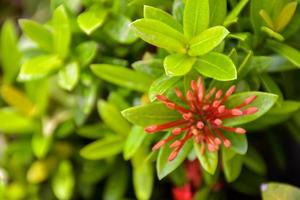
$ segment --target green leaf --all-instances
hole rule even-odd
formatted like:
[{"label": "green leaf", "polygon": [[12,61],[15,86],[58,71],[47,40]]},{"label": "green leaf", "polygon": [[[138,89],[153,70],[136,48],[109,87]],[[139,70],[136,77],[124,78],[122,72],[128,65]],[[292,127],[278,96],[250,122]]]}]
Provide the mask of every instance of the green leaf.
[{"label": "green leaf", "polygon": [[160,95],[165,93],[166,92],[176,84],[180,79],[180,77],[171,77],[163,75],[164,76],[162,76],[153,82],[149,90],[149,95],[150,101],[154,101],[156,99],[156,95]]},{"label": "green leaf", "polygon": [[217,80],[224,81],[233,80],[237,78],[237,73],[235,65],[229,57],[219,53],[213,52],[199,58],[197,62],[195,63],[194,67],[199,73]]},{"label": "green leaf", "polygon": [[152,77],[156,78],[164,74],[163,61],[160,59],[146,59],[148,60],[143,60],[137,61],[133,63],[132,62],[132,67],[137,71],[147,74]]},{"label": "green leaf", "polygon": [[[214,174],[217,168],[218,164],[218,153],[217,151],[213,152],[210,152],[205,146],[205,149],[203,153],[201,151],[201,145],[194,142],[194,149],[198,158],[199,161],[204,170],[211,174]],[[203,143],[202,145],[204,145]]]},{"label": "green leaf", "polygon": [[116,15],[118,16],[114,16],[107,22],[106,22],[103,28],[106,33],[113,39],[116,41],[124,44],[128,44],[132,43],[137,40],[137,37],[134,32],[130,27],[131,22],[130,18],[127,17],[122,15]]},{"label": "green leaf", "polygon": [[184,13],[183,19],[184,33],[188,38],[191,38],[197,35],[206,29],[209,25],[209,18],[210,14],[209,5],[209,0],[200,0],[202,1],[194,0],[186,0],[185,4]]},{"label": "green leaf", "polygon": [[270,37],[282,42],[282,40],[283,42],[285,38],[280,34],[267,27],[263,26],[261,27],[261,31],[265,33]]},{"label": "green leaf", "polygon": [[61,58],[65,58],[68,54],[71,41],[71,29],[69,20],[65,9],[62,5],[60,6],[54,10],[52,22],[53,30],[54,48],[54,52],[56,52]]},{"label": "green leaf", "polygon": [[250,1],[248,0],[241,0],[231,11],[227,16],[224,22],[225,27],[226,26],[230,24],[237,18],[238,18],[239,15],[243,9],[247,4]]},{"label": "green leaf", "polygon": [[170,109],[165,106],[164,104],[160,103],[152,103],[150,104],[133,107],[122,111],[122,115],[128,120],[134,124],[142,126],[146,126],[150,125],[163,123],[173,121],[181,118],[181,115],[176,111]]},{"label": "green leaf", "polygon": [[273,40],[268,40],[267,42],[267,46],[273,50],[275,52],[281,55],[287,59],[292,63],[298,67],[300,67],[300,51],[285,44],[278,42],[277,42]]},{"label": "green leaf", "polygon": [[18,76],[18,80],[23,81],[29,81],[39,79],[44,77],[60,68],[62,63],[61,59],[56,55],[40,55],[42,56],[35,57],[25,61],[21,68],[20,72]]},{"label": "green leaf", "polygon": [[89,64],[90,64],[95,57],[97,53],[97,43],[93,41],[85,41],[87,42],[83,42],[78,45],[75,50],[77,57],[80,63],[80,66],[85,66]]},{"label": "green leaf", "polygon": [[139,37],[140,37],[145,41],[149,43],[158,47],[166,49],[170,51],[174,51],[180,53],[185,53],[186,51],[186,44],[187,42],[185,36],[181,33],[175,29],[157,20],[149,19],[140,19],[133,22],[132,25],[133,28]]},{"label": "green leaf", "polygon": [[262,195],[263,200],[298,200],[300,197],[300,189],[294,186],[286,184],[280,183],[269,183],[261,185]]},{"label": "green leaf", "polygon": [[101,100],[99,100],[97,104],[98,110],[99,113],[102,119],[108,127],[109,127],[117,133],[124,136],[127,136],[130,130],[130,126],[128,123],[122,116],[118,109],[113,105]]},{"label": "green leaf", "polygon": [[247,167],[254,172],[258,174],[265,175],[267,171],[266,163],[264,161],[261,155],[256,151],[254,147],[251,148],[250,147],[247,153],[243,158],[243,161],[246,167]]},{"label": "green leaf", "polygon": [[45,157],[49,151],[52,143],[53,139],[52,135],[47,135],[40,132],[35,132],[32,138],[31,144],[32,148],[32,150],[35,156],[40,159],[45,158]]},{"label": "green leaf", "polygon": [[182,148],[179,152],[175,159],[171,161],[168,160],[168,158],[172,150],[169,146],[170,145],[164,145],[159,151],[156,165],[157,173],[159,180],[163,179],[165,177],[172,172],[180,165],[182,164],[182,163],[186,158],[192,148],[193,145],[192,140],[189,140]]},{"label": "green leaf", "polygon": [[265,90],[266,91],[270,93],[272,93],[278,95],[278,100],[275,102],[280,106],[283,101],[283,95],[279,87],[275,81],[267,74],[266,73],[264,74],[260,74],[259,77],[263,86]]},{"label": "green leaf", "polygon": [[35,127],[34,121],[31,119],[18,113],[15,109],[2,107],[0,110],[0,121],[4,122],[6,123],[0,123],[0,131],[7,134],[13,133],[12,134],[24,133],[31,132]]},{"label": "green leaf", "polygon": [[145,74],[131,70],[121,66],[112,65],[108,64],[93,64],[92,63],[91,68],[94,74],[95,74],[99,77],[105,80],[126,88],[142,92],[147,92],[152,82],[152,78],[151,78]]},{"label": "green leaf", "polygon": [[52,188],[55,195],[59,200],[64,200],[71,199],[73,194],[75,183],[75,178],[73,173],[73,169],[72,165],[70,161],[64,160],[59,164],[58,168],[55,172],[55,173],[52,179]]},{"label": "green leaf", "polygon": [[184,54],[172,54],[168,56],[167,56],[164,61],[164,65],[165,71],[168,76],[180,76],[184,75],[190,71],[193,65],[196,61],[196,58],[194,57],[189,57],[188,55]]},{"label": "green leaf", "polygon": [[230,140],[231,144],[231,146],[230,148],[235,152],[239,154],[243,155],[247,153],[248,145],[247,139],[245,134],[239,134],[232,132],[222,131],[225,137]]},{"label": "green leaf", "polygon": [[101,139],[100,139],[89,144],[84,147],[80,150],[80,155],[85,158],[91,160],[97,160],[106,158],[110,158],[122,152],[124,145],[125,142],[123,137],[112,136]]},{"label": "green leaf", "polygon": [[243,124],[254,120],[260,117],[264,114],[274,105],[277,100],[278,96],[273,94],[261,92],[242,92],[244,93],[239,93],[235,94],[228,98],[227,102],[225,103],[227,107],[232,108],[240,104],[247,98],[251,96],[256,96],[256,99],[249,105],[244,108],[251,107],[257,107],[258,111],[255,113],[250,115],[246,115],[233,118],[224,120],[224,125],[231,126],[233,126]]},{"label": "green leaf", "polygon": [[190,46],[188,52],[189,56],[200,56],[205,54],[211,51],[219,45],[225,38],[229,33],[229,32],[225,27],[221,26],[215,26],[205,30],[198,35],[194,37],[190,40]]},{"label": "green leaf", "polygon": [[53,37],[50,31],[42,25],[32,20],[22,19],[18,21],[20,22],[19,23],[22,29],[22,30],[28,38],[35,42],[43,49],[49,52],[51,52],[53,49]]},{"label": "green leaf", "polygon": [[126,140],[123,154],[125,159],[128,160],[133,156],[141,145],[147,135],[144,131],[143,127],[137,126],[133,126]]},{"label": "green leaf", "polygon": [[95,123],[97,124],[85,125],[83,126],[78,128],[76,131],[76,133],[82,137],[88,138],[91,139],[96,139],[100,138],[104,136],[113,134],[112,132],[105,124],[101,123]]},{"label": "green leaf", "polygon": [[107,11],[102,8],[98,6],[92,6],[90,9],[80,14],[77,18],[77,22],[81,30],[82,30],[87,34],[89,35],[102,25],[107,15]]},{"label": "green leaf", "polygon": [[69,91],[73,90],[76,85],[78,82],[80,74],[78,63],[74,62],[70,62],[72,63],[69,63],[63,68],[59,71],[58,76],[58,83],[62,88],[67,90]]},{"label": "green leaf", "polygon": [[144,8],[144,18],[152,19],[160,21],[170,26],[180,32],[184,31],[183,30],[183,28],[181,24],[177,21],[176,20],[173,16],[166,12],[160,9],[150,6],[145,5]]},{"label": "green leaf", "polygon": [[12,21],[8,20],[4,22],[4,23],[1,30],[1,39],[0,44],[1,44],[0,48],[1,52],[1,59],[2,63],[3,75],[4,82],[9,83],[13,82],[15,79],[15,77],[18,73],[20,67],[19,67],[21,56],[17,46],[18,41],[16,28],[15,27]]},{"label": "green leaf", "polygon": [[227,1],[225,0],[211,0],[209,1],[210,7],[210,26],[214,26],[222,24],[226,16],[227,12]]},{"label": "green leaf", "polygon": [[276,29],[277,32],[281,32],[289,23],[294,15],[297,7],[298,2],[294,1],[295,2],[290,2],[285,5],[282,10],[278,16],[275,21],[275,25]]},{"label": "green leaf", "polygon": [[266,10],[263,9],[259,11],[259,14],[264,21],[265,23],[268,27],[269,28],[272,30],[276,29],[275,28],[274,23],[272,19],[268,13],[267,14]]},{"label": "green leaf", "polygon": [[223,148],[222,151],[222,156],[223,168],[226,180],[229,182],[232,182],[237,179],[241,172],[243,163],[243,157],[240,155],[236,154],[229,149]]}]

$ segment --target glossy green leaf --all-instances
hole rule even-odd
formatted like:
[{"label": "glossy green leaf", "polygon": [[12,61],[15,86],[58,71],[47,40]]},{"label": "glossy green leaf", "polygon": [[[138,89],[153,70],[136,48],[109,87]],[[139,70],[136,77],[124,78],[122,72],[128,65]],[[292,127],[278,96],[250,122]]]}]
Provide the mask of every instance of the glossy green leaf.
[{"label": "glossy green leaf", "polygon": [[56,52],[61,58],[65,58],[68,54],[71,41],[71,29],[69,19],[66,11],[63,5],[60,6],[54,10],[52,22],[53,30],[54,48],[54,52]]},{"label": "glossy green leaf", "polygon": [[248,144],[246,135],[244,134],[239,134],[232,132],[222,131],[225,137],[230,140],[231,144],[231,150],[232,150],[237,153],[242,155],[246,154],[248,148]]},{"label": "glossy green leaf", "polygon": [[273,94],[261,92],[244,92],[242,93],[238,93],[233,95],[227,100],[226,105],[230,108],[231,108],[240,104],[247,98],[251,96],[257,96],[255,100],[249,105],[244,108],[251,107],[257,107],[258,111],[254,114],[241,116],[229,119],[225,119],[224,124],[228,126],[233,126],[250,122],[260,117],[264,114],[274,105],[277,100],[278,96]]},{"label": "glossy green leaf", "polygon": [[173,16],[166,12],[160,9],[150,6],[145,5],[144,8],[144,18],[152,19],[160,21],[164,23],[181,32],[183,31],[182,25],[177,21],[176,20]]},{"label": "glossy green leaf", "polygon": [[207,171],[208,173],[213,174],[214,174],[217,168],[218,164],[218,153],[217,151],[213,152],[210,152],[205,146],[205,149],[203,153],[201,151],[201,145],[194,142],[194,149],[198,158],[199,161],[203,169]]},{"label": "glossy green leaf", "polygon": [[12,21],[8,20],[7,19],[2,26],[1,33],[1,40],[0,44],[1,44],[0,48],[1,52],[1,61],[3,73],[3,76],[4,82],[9,83],[14,81],[15,77],[18,73],[20,66],[20,60],[21,56],[17,46],[18,41],[16,28],[15,27]]},{"label": "glossy green leaf", "polygon": [[173,121],[181,118],[181,115],[176,111],[170,109],[165,106],[164,104],[160,103],[151,103],[151,104],[139,106],[134,107],[126,109],[127,110],[122,111],[122,115],[128,120],[134,124],[142,126],[146,126],[150,125],[163,123]]},{"label": "glossy green leaf", "polygon": [[186,40],[184,35],[175,29],[169,26],[164,23],[157,20],[149,19],[140,19],[133,22],[132,25],[133,28],[139,37],[140,37],[145,41],[149,43],[158,47],[166,49],[170,51],[174,51],[180,53],[185,53],[186,51]]},{"label": "glossy green leaf", "polygon": [[294,186],[286,184],[280,183],[269,183],[261,185],[262,196],[263,200],[298,200],[300,197],[300,189]]},{"label": "glossy green leaf", "polygon": [[108,127],[109,127],[117,133],[124,136],[128,135],[128,134],[130,130],[130,126],[127,121],[123,118],[119,110],[113,105],[101,100],[99,100],[97,105],[98,109],[98,111],[102,119]]},{"label": "glossy green leaf", "polygon": [[62,88],[67,90],[70,91],[75,87],[78,82],[80,74],[78,63],[74,62],[70,62],[72,63],[69,63],[63,68],[59,71],[58,76],[58,83]]},{"label": "glossy green leaf", "polygon": [[182,54],[172,54],[168,56],[167,56],[164,61],[164,65],[165,71],[168,76],[180,76],[184,75],[190,71],[193,65],[196,61],[196,58],[194,57],[189,57],[188,55]]},{"label": "glossy green leaf", "polygon": [[57,170],[56,170],[54,175],[52,179],[52,188],[55,195],[59,200],[65,200],[70,199],[72,198],[75,185],[75,178],[73,173],[73,169],[72,165],[70,161],[65,160],[60,163]]},{"label": "glossy green leaf", "polygon": [[127,160],[131,158],[136,152],[141,145],[147,135],[147,133],[145,133],[144,128],[139,126],[133,126],[126,140],[123,154],[125,159]]},{"label": "glossy green leaf", "polygon": [[92,64],[91,67],[92,71],[99,77],[105,80],[113,83],[130,89],[139,91],[144,92],[148,91],[149,88],[151,84],[152,80],[150,77],[145,74],[128,69],[124,67],[106,64]]},{"label": "glossy green leaf", "polygon": [[126,44],[129,44],[137,40],[137,37],[132,29],[130,28],[131,20],[125,16],[121,15],[116,15],[118,16],[114,16],[106,23],[105,24],[103,28],[106,33],[113,39],[118,42]]},{"label": "glossy green leaf", "polygon": [[149,97],[151,101],[154,101],[156,99],[156,95],[163,94],[166,92],[176,84],[180,79],[180,77],[171,77],[163,75],[164,76],[162,76],[153,82],[149,90]]},{"label": "glossy green leaf", "polygon": [[43,55],[27,60],[21,67],[20,74],[19,72],[18,80],[23,81],[29,81],[39,79],[44,77],[60,68],[62,63],[61,59],[56,55]]},{"label": "glossy green leaf", "polygon": [[300,51],[294,48],[282,43],[274,41],[275,40],[268,40],[267,43],[268,47],[272,49],[275,52],[281,55],[287,59],[292,63],[298,67],[300,67]]},{"label": "glossy green leaf", "polygon": [[91,160],[97,160],[111,157],[122,152],[124,145],[125,142],[123,137],[109,136],[111,137],[105,137],[107,138],[97,140],[87,145],[80,150],[80,155],[85,158]]},{"label": "glossy green leaf", "polygon": [[82,30],[87,34],[89,35],[102,25],[107,15],[107,11],[102,8],[98,7],[99,6],[96,6],[92,7],[88,10],[80,14],[77,18],[77,22],[81,30]]},{"label": "glossy green leaf", "polygon": [[22,29],[22,30],[28,38],[35,42],[43,49],[47,51],[51,52],[53,48],[53,37],[50,31],[42,25],[32,20],[22,19],[18,21],[20,22],[19,23]]},{"label": "glossy green leaf", "polygon": [[18,113],[15,109],[9,108],[5,108],[5,107],[0,109],[0,120],[6,123],[0,123],[0,128],[1,132],[9,134],[11,133],[14,134],[31,132],[35,127],[34,121],[31,119]]},{"label": "glossy green leaf", "polygon": [[182,164],[182,163],[186,158],[192,148],[193,144],[193,143],[191,140],[184,144],[184,145],[174,160],[170,161],[168,159],[169,156],[172,151],[172,149],[168,146],[170,145],[164,145],[159,151],[159,152],[156,165],[157,174],[160,181],[162,179],[175,170],[178,166]]},{"label": "glossy green leaf", "polygon": [[250,1],[248,0],[241,0],[232,10],[227,16],[224,22],[225,27],[227,25],[228,25],[237,18],[243,9],[247,4]]},{"label": "glossy green leaf", "polygon": [[285,5],[282,10],[278,16],[275,21],[275,25],[276,29],[277,32],[281,32],[289,23],[294,15],[298,4],[298,2],[294,1],[292,2],[290,2]]},{"label": "glossy green leaf", "polygon": [[196,36],[203,31],[209,26],[209,19],[210,15],[209,4],[209,0],[200,0],[202,1],[194,0],[186,0],[185,5],[183,19],[183,23],[184,31],[185,35],[189,38]]},{"label": "glossy green leaf", "polygon": [[91,63],[95,56],[96,56],[97,52],[97,43],[93,41],[85,41],[87,42],[83,42],[78,45],[75,50],[79,61],[80,62],[80,66],[85,66]]},{"label": "glossy green leaf", "polygon": [[189,43],[190,43],[188,54],[191,56],[200,56],[205,54],[211,51],[219,45],[225,38],[229,33],[229,32],[225,27],[221,26],[215,26],[205,30],[196,36],[191,39]]},{"label": "glossy green leaf", "polygon": [[194,67],[199,73],[217,80],[224,81],[233,80],[237,78],[237,73],[235,65],[229,57],[219,53],[212,52],[202,57],[197,60],[197,61],[194,65]]},{"label": "glossy green leaf", "polygon": [[227,149],[223,148],[222,151],[222,160],[223,168],[226,180],[229,182],[232,182],[237,179],[241,172],[243,163],[243,157],[240,155],[234,153],[234,152],[232,153],[230,149]]}]

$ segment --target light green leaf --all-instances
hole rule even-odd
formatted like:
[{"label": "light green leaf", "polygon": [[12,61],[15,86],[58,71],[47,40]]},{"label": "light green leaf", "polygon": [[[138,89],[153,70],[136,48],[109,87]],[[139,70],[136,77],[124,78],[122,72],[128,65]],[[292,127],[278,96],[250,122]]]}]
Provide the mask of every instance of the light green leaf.
[{"label": "light green leaf", "polygon": [[145,74],[131,70],[121,66],[112,65],[108,64],[92,64],[91,67],[92,71],[99,77],[107,81],[111,82],[120,86],[123,87],[142,92],[147,92],[152,82],[152,78],[151,78]]},{"label": "light green leaf", "polygon": [[261,185],[262,195],[263,200],[298,200],[300,197],[300,189],[291,185],[280,183],[269,183]]},{"label": "light green leaf", "polygon": [[219,53],[213,52],[199,58],[197,62],[195,63],[194,68],[200,73],[208,77],[210,77],[217,80],[224,81],[233,80],[237,78],[237,73],[235,65],[229,57]]},{"label": "light green leaf", "polygon": [[124,136],[127,136],[130,130],[130,126],[128,123],[122,116],[118,109],[113,105],[101,100],[99,100],[97,104],[98,109],[98,113],[99,113],[102,119],[108,127],[115,131],[117,133]]},{"label": "light green leaf", "polygon": [[211,0],[209,1],[210,7],[210,26],[214,26],[222,24],[226,16],[227,12],[227,0]]},{"label": "light green leaf", "polygon": [[156,78],[164,74],[163,61],[160,59],[146,59],[148,60],[143,60],[137,61],[133,63],[132,62],[132,67],[137,71],[147,74],[152,77],[155,78]]},{"label": "light green leaf", "polygon": [[77,18],[77,22],[81,30],[82,30],[87,34],[89,35],[102,25],[107,15],[107,11],[97,6],[93,6],[88,10],[80,14]]},{"label": "light green leaf", "polygon": [[65,58],[68,54],[71,41],[71,29],[70,24],[67,13],[63,5],[60,6],[54,10],[52,22],[53,30],[54,48],[54,52],[56,52],[61,58]]},{"label": "light green leaf", "polygon": [[31,144],[32,150],[35,156],[40,159],[45,158],[45,157],[49,151],[52,143],[53,139],[52,135],[47,135],[40,132],[35,132],[32,138]]},{"label": "light green leaf", "polygon": [[122,152],[124,145],[125,142],[123,137],[112,136],[101,139],[100,139],[89,144],[84,147],[80,150],[80,155],[85,158],[91,160],[97,160],[106,158],[110,158],[113,156]]},{"label": "light green leaf", "polygon": [[80,72],[79,68],[78,63],[74,62],[70,62],[72,63],[69,63],[63,68],[59,71],[58,76],[58,83],[62,88],[67,90],[69,91],[73,90],[73,89],[76,85],[79,79],[80,73]]},{"label": "light green leaf", "polygon": [[228,126],[235,126],[241,124],[247,123],[256,119],[260,117],[264,114],[274,105],[277,100],[278,96],[270,93],[258,92],[245,92],[241,93],[238,93],[231,96],[225,103],[228,108],[232,108],[240,104],[247,98],[251,96],[256,96],[256,99],[249,105],[243,108],[252,107],[257,107],[258,111],[255,113],[250,115],[246,115],[233,118],[224,120],[224,124]]},{"label": "light green leaf", "polygon": [[229,33],[229,32],[225,27],[221,26],[215,26],[205,30],[196,36],[191,39],[189,43],[190,43],[190,48],[189,46],[188,54],[191,56],[200,56],[205,54],[211,51],[219,45],[225,38]]},{"label": "light green leaf", "polygon": [[268,40],[267,43],[268,47],[272,49],[275,52],[281,55],[287,59],[292,63],[298,67],[300,67],[300,51],[294,48],[282,43],[274,41],[275,40]]},{"label": "light green leaf", "polygon": [[203,153],[201,151],[201,145],[194,142],[194,149],[198,158],[199,161],[204,170],[211,174],[214,174],[217,168],[218,164],[218,153],[217,151],[213,152],[210,152],[205,146],[205,149]]},{"label": "light green leaf", "polygon": [[149,43],[158,47],[166,49],[170,51],[174,51],[180,53],[185,53],[186,51],[186,44],[187,42],[185,37],[183,34],[169,26],[164,23],[157,20],[149,19],[140,19],[133,22],[132,25],[133,28],[139,37],[140,37],[145,41]]},{"label": "light green leaf", "polygon": [[125,159],[128,160],[133,156],[141,145],[147,135],[145,132],[143,127],[137,126],[133,126],[126,140],[124,149],[123,154]]},{"label": "light green leaf", "polygon": [[3,72],[3,76],[4,82],[9,83],[13,82],[15,79],[15,77],[18,73],[20,67],[19,67],[21,56],[17,46],[18,41],[16,28],[15,27],[12,21],[8,20],[7,19],[2,26],[1,33],[1,40],[0,45],[1,43],[0,51],[1,49],[1,61]]},{"label": "light green leaf", "polygon": [[290,2],[285,5],[282,10],[278,16],[275,21],[275,27],[277,32],[281,32],[289,23],[294,15],[298,4],[298,2],[294,1],[292,2]]},{"label": "light green leaf", "polygon": [[18,80],[23,81],[29,81],[39,79],[44,77],[60,68],[62,63],[61,59],[56,55],[40,55],[42,56],[35,57],[28,60],[21,66],[21,68],[20,72],[18,76]]},{"label": "light green leaf", "polygon": [[84,66],[83,67],[91,63],[95,56],[96,56],[97,52],[97,43],[93,41],[85,41],[87,42],[83,42],[78,45],[75,50],[76,52],[77,57],[80,63],[80,66]]},{"label": "light green leaf", "polygon": [[185,35],[189,38],[196,36],[203,31],[209,26],[209,19],[210,15],[209,4],[209,0],[200,0],[202,1],[194,0],[186,0],[185,4],[183,20],[184,32]]},{"label": "light green leaf", "polygon": [[151,103],[151,104],[139,106],[134,107],[126,109],[127,110],[122,111],[122,115],[128,120],[133,123],[137,125],[144,126],[163,123],[173,121],[181,118],[181,115],[176,111],[170,109],[165,106],[164,104],[160,103]]},{"label": "light green leaf", "polygon": [[168,159],[169,156],[172,151],[168,144],[164,145],[159,151],[159,152],[156,165],[157,173],[159,180],[163,179],[165,177],[172,172],[180,165],[181,165],[183,161],[184,161],[191,150],[193,145],[192,139],[187,142],[184,145],[174,160],[170,161]]},{"label": "light green leaf", "polygon": [[267,27],[263,26],[261,28],[261,31],[265,33],[270,37],[282,42],[283,41],[286,39],[280,34]]},{"label": "light green leaf", "polygon": [[188,55],[184,54],[172,54],[168,56],[167,56],[164,61],[164,65],[165,71],[168,76],[180,76],[184,75],[190,71],[193,65],[196,61],[196,58],[194,57],[189,57]]},{"label": "light green leaf", "polygon": [[247,4],[250,1],[248,0],[241,0],[232,10],[227,16],[224,22],[224,25],[227,26],[238,17],[240,13]]},{"label": "light green leaf", "polygon": [[35,42],[43,49],[49,52],[51,52],[53,49],[53,37],[50,31],[42,25],[32,20],[22,19],[18,21],[20,22],[19,23],[22,29],[22,30],[28,38]]},{"label": "light green leaf", "polygon": [[115,134],[103,123],[95,123],[97,124],[85,125],[76,129],[76,133],[82,137],[88,138],[91,139],[97,139],[107,135]]},{"label": "light green leaf", "polygon": [[184,31],[183,30],[183,28],[181,24],[177,21],[176,20],[173,16],[166,12],[160,9],[150,6],[145,5],[144,8],[144,18],[152,19],[160,21],[170,26],[180,32]]}]

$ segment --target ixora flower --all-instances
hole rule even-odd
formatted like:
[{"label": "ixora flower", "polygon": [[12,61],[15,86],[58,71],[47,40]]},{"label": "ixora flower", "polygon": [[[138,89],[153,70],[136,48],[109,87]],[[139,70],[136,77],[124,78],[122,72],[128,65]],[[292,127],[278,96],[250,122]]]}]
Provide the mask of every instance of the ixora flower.
[{"label": "ixora flower", "polygon": [[[223,121],[229,118],[233,118],[238,116],[254,114],[259,109],[256,107],[252,107],[244,108],[256,99],[256,96],[251,96],[247,98],[239,105],[234,108],[228,108],[224,105],[227,100],[234,92],[236,87],[232,85],[224,94],[221,89],[217,90],[215,87],[208,91],[205,90],[203,82],[200,77],[197,82],[194,79],[191,83],[191,90],[188,90],[186,96],[183,95],[181,91],[177,88],[175,90],[177,97],[187,106],[182,106],[175,103],[165,96],[161,95],[156,96],[157,100],[163,103],[170,109],[174,109],[181,114],[182,118],[177,120],[162,124],[157,124],[146,127],[145,131],[149,133],[154,133],[170,129],[172,134],[168,137],[155,144],[152,149],[156,150],[169,142],[174,141],[169,145],[173,150],[168,159],[171,161],[176,158],[176,157],[183,146],[188,140],[193,138],[196,143],[201,144],[201,152],[204,153],[206,145],[209,152],[217,151],[222,143],[227,148],[231,147],[231,142],[226,138],[222,132],[222,130],[232,132],[232,134],[245,134],[246,130],[240,127],[231,127],[223,125]],[[183,135],[182,139],[174,139],[179,135]]]}]

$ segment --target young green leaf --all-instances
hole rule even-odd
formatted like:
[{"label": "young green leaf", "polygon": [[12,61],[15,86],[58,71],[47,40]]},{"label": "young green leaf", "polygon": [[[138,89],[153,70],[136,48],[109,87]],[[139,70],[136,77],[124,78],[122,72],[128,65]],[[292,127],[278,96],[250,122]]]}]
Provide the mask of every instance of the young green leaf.
[{"label": "young green leaf", "polygon": [[62,88],[67,90],[70,91],[75,87],[79,79],[80,73],[78,64],[76,62],[73,62],[69,63],[63,68],[59,71],[58,76],[58,83]]},{"label": "young green leaf", "polygon": [[167,91],[175,85],[181,78],[182,77],[171,77],[163,75],[163,76],[154,81],[151,86],[149,90],[149,97],[151,101],[154,101],[156,99],[156,95],[164,94]]},{"label": "young green leaf", "polygon": [[286,184],[280,183],[274,183],[270,182],[272,183],[263,184],[261,187],[262,192],[262,196],[263,200],[272,200],[276,199],[285,200],[298,200],[300,197],[300,189],[294,186]]},{"label": "young green leaf", "polygon": [[201,145],[194,142],[194,149],[198,158],[199,161],[203,169],[207,171],[208,173],[213,174],[214,174],[217,168],[218,164],[218,153],[217,151],[213,152],[208,151],[208,150],[205,146],[205,148],[204,152],[201,152]]},{"label": "young green leaf", "polygon": [[19,23],[22,29],[22,30],[28,38],[35,42],[43,49],[49,52],[51,52],[53,48],[53,37],[50,31],[42,25],[32,20],[22,19],[18,21],[20,22]]},{"label": "young green leaf", "polygon": [[185,5],[183,19],[184,34],[189,38],[196,36],[207,28],[208,28],[209,24],[210,11],[209,8],[209,0],[200,0],[202,1],[196,0],[186,0]]},{"label": "young green leaf", "polygon": [[275,27],[277,32],[281,32],[289,23],[294,15],[295,12],[297,7],[298,2],[294,1],[295,2],[290,2],[285,5],[282,10],[278,16],[275,21]]},{"label": "young green leaf", "polygon": [[257,107],[258,111],[255,113],[250,115],[246,115],[225,120],[224,124],[229,126],[233,126],[250,122],[260,117],[264,114],[274,105],[277,100],[278,96],[273,94],[261,92],[242,92],[244,93],[239,93],[235,94],[228,98],[226,105],[230,108],[240,104],[247,98],[251,96],[256,96],[256,99],[249,105],[246,107]]},{"label": "young green leaf", "polygon": [[205,30],[196,36],[191,39],[189,43],[190,43],[188,54],[191,56],[200,56],[205,54],[211,51],[219,45],[225,38],[229,33],[229,32],[225,27],[221,26],[215,26]]},{"label": "young green leaf", "polygon": [[160,21],[170,26],[180,32],[183,32],[183,28],[181,24],[177,21],[176,20],[173,16],[166,12],[160,9],[150,6],[145,5],[144,8],[144,18],[152,19]]},{"label": "young green leaf", "polygon": [[100,139],[89,144],[84,147],[80,150],[80,155],[85,158],[91,160],[97,160],[106,158],[110,158],[115,155],[121,152],[122,152],[124,145],[125,142],[123,137],[112,136],[101,139]]},{"label": "young green leaf", "polygon": [[287,59],[292,63],[298,67],[300,67],[300,51],[285,44],[278,42],[277,42],[273,40],[268,40],[267,42],[267,46],[275,52],[281,55]]},{"label": "young green leaf", "polygon": [[93,41],[85,41],[87,42],[83,42],[78,45],[75,50],[79,63],[80,61],[80,66],[82,66],[84,67],[89,64],[93,60],[97,53],[97,43]]},{"label": "young green leaf", "polygon": [[248,0],[241,0],[232,10],[227,16],[225,20],[224,21],[224,25],[227,26],[238,17],[240,13],[247,4],[250,1]]},{"label": "young green leaf", "polygon": [[237,78],[237,73],[235,65],[229,57],[219,53],[213,52],[210,53],[204,56],[200,57],[194,65],[194,67],[199,73],[217,80],[224,81],[233,80]]},{"label": "young green leaf", "polygon": [[148,60],[143,60],[137,61],[133,63],[132,62],[132,67],[137,71],[144,73],[154,78],[156,78],[164,74],[163,61],[160,59],[146,59]]},{"label": "young green leaf", "polygon": [[123,118],[118,109],[113,105],[101,100],[99,100],[97,104],[98,111],[102,119],[108,127],[109,127],[113,130],[118,134],[125,136],[128,135],[128,134],[130,130],[130,126],[127,121]]},{"label": "young green leaf", "polygon": [[21,67],[21,68],[20,72],[18,76],[18,80],[23,81],[29,81],[39,79],[44,77],[53,72],[57,70],[61,67],[62,61],[57,55],[42,55],[30,59],[25,62]]},{"label": "young green leaf", "polygon": [[279,41],[284,41],[285,38],[280,34],[267,27],[263,26],[261,27],[261,31],[265,33],[270,37],[275,39]]},{"label": "young green leaf", "polygon": [[173,121],[179,119],[180,119],[181,115],[176,111],[170,109],[165,106],[164,104],[160,103],[151,103],[151,104],[139,106],[134,107],[126,109],[127,110],[122,111],[122,115],[128,120],[134,124],[142,126],[146,126],[150,125],[163,123]]},{"label": "young green leaf", "polygon": [[149,19],[140,19],[133,22],[132,25],[133,28],[139,37],[140,37],[145,41],[149,43],[158,47],[166,49],[170,51],[174,51],[180,53],[185,53],[186,51],[186,45],[187,41],[184,35],[175,29],[164,23],[157,20]]},{"label": "young green leaf", "polygon": [[103,79],[109,82],[111,82],[118,85],[122,87],[126,87],[130,89],[142,92],[147,92],[152,82],[152,78],[151,78],[145,74],[131,70],[121,66],[117,66],[108,64],[93,64],[92,63],[91,68],[94,74]]},{"label": "young green leaf", "polygon": [[263,9],[259,11],[259,14],[264,21],[267,26],[271,29],[274,30],[275,28],[274,22],[273,21],[270,16],[266,11],[266,10]]},{"label": "young green leaf", "polygon": [[125,159],[128,160],[133,156],[141,145],[147,135],[144,131],[144,128],[139,126],[133,126],[126,140],[123,154]]},{"label": "young green leaf", "polygon": [[3,72],[3,76],[4,82],[9,83],[13,82],[13,81],[18,73],[20,66],[19,67],[21,56],[17,44],[18,43],[17,32],[15,26],[12,21],[8,20],[2,25],[1,34],[0,48],[1,52],[1,61]]},{"label": "young green leaf", "polygon": [[55,9],[53,16],[52,22],[53,30],[54,48],[54,52],[56,52],[60,57],[61,58],[65,58],[68,54],[71,41],[71,29],[69,19],[66,11],[64,7],[62,5]]},{"label": "young green leaf", "polygon": [[45,157],[49,151],[53,140],[53,135],[44,135],[43,133],[39,132],[35,132],[32,138],[31,143],[32,150],[35,156],[40,159],[45,158]]},{"label": "young green leaf", "polygon": [[168,76],[180,76],[184,75],[190,71],[193,65],[196,61],[196,58],[194,57],[189,57],[188,55],[184,54],[172,54],[168,56],[167,56],[164,61],[164,65],[165,71]]},{"label": "young green leaf", "polygon": [[88,10],[80,14],[77,18],[77,22],[81,30],[82,30],[87,34],[89,35],[102,25],[107,15],[107,11],[102,8],[98,7],[99,6],[96,6],[92,7]]},{"label": "young green leaf", "polygon": [[163,179],[165,177],[172,172],[184,161],[191,150],[193,145],[192,141],[191,140],[187,142],[182,148],[175,159],[171,161],[168,160],[168,158],[172,150],[168,145],[163,146],[159,151],[159,152],[156,165],[157,173],[159,180]]}]

